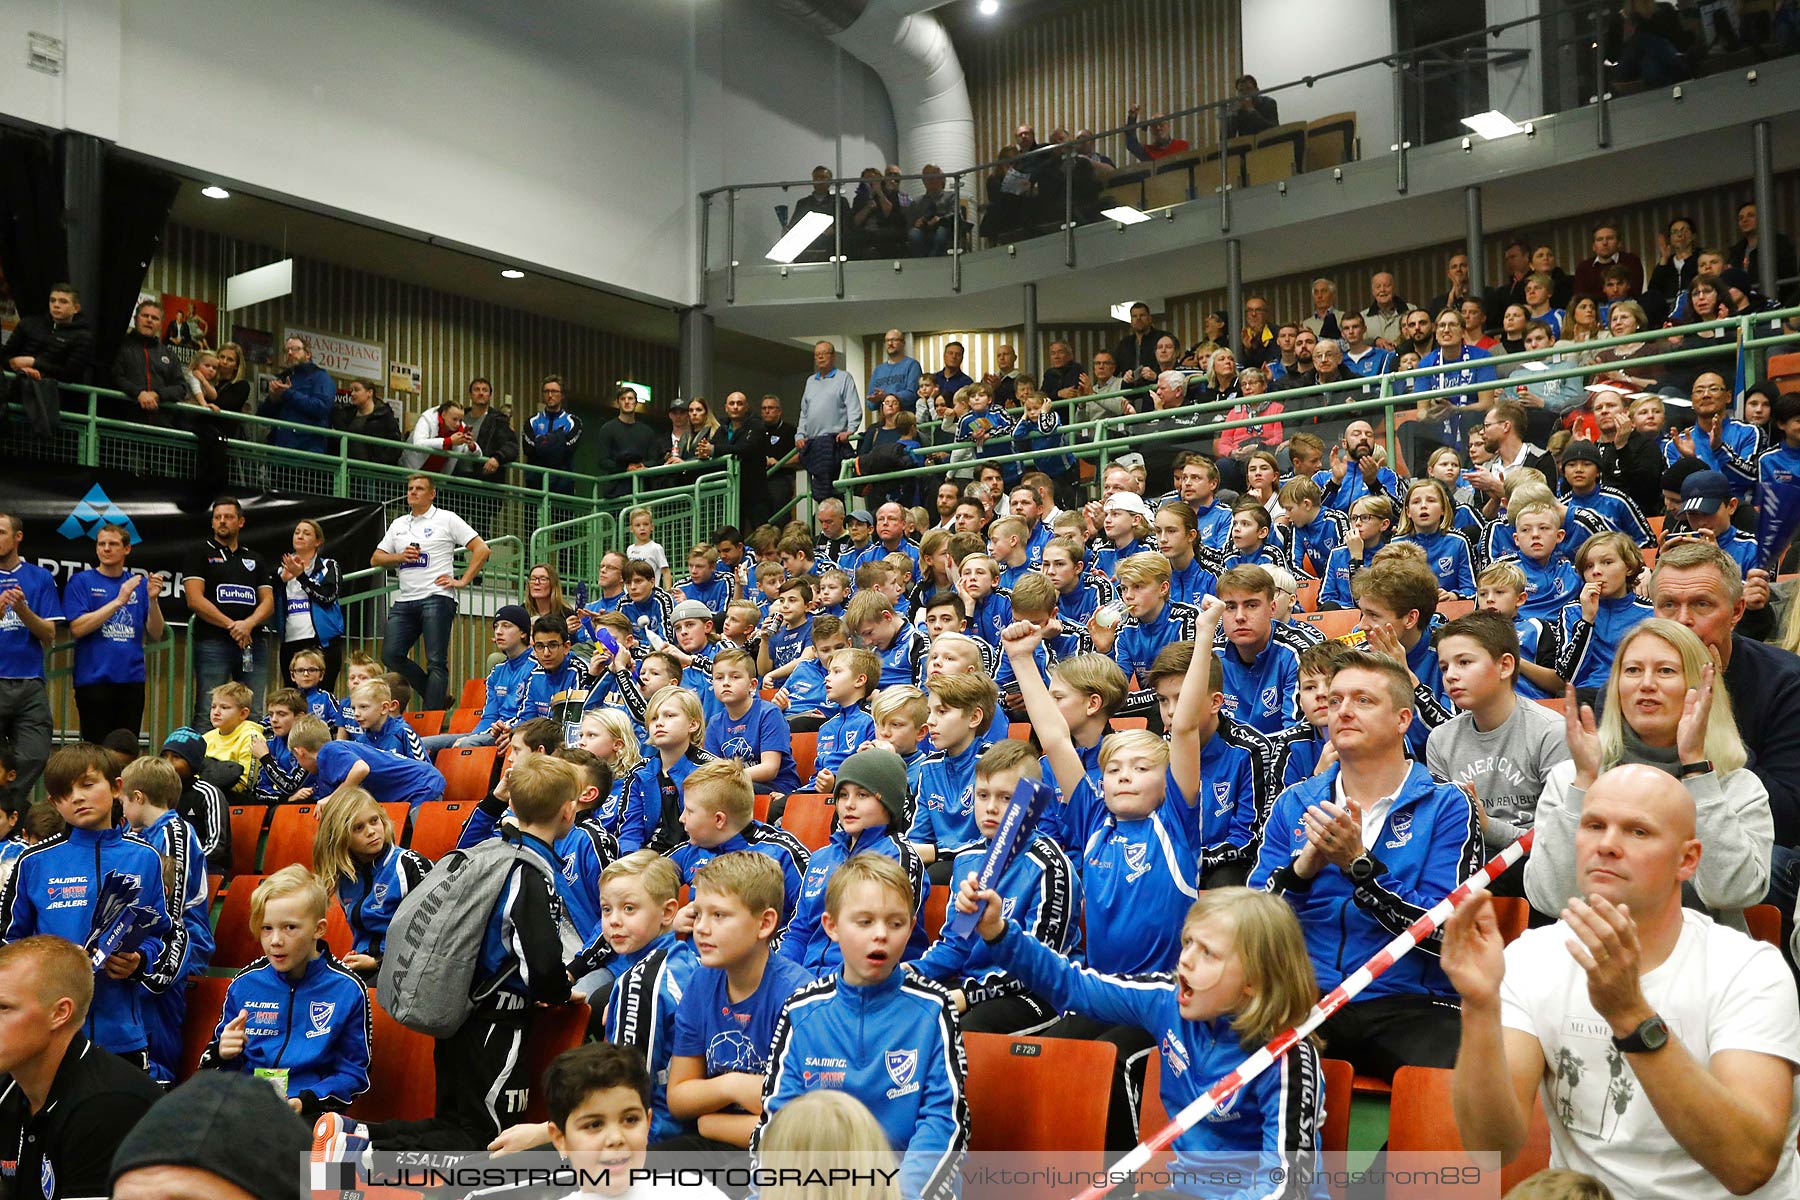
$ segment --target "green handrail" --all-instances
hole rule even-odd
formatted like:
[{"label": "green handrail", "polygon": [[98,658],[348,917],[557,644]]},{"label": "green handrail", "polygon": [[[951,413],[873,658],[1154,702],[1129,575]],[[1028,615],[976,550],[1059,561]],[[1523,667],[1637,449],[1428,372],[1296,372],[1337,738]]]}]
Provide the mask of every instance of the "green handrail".
[{"label": "green handrail", "polygon": [[[1549,369],[1531,374],[1531,382],[1620,373],[1638,367],[1717,357],[1742,345],[1746,351],[1800,341],[1800,333],[1782,333],[1778,322],[1800,315],[1800,306],[1581,343],[1581,352],[1679,337],[1704,330],[1737,327],[1738,340],[1722,340],[1719,346],[1670,351],[1613,362]],[[1106,438],[1106,429],[1185,416],[1202,416],[1226,411],[1243,403],[1240,397],[1063,425],[1065,434],[1094,428],[1096,440],[1059,447],[1057,455],[1105,460],[1108,453],[1147,443],[1200,436],[1288,419],[1286,414],[1257,416],[1185,426],[1177,429]],[[1379,387],[1383,394],[1370,400],[1295,411],[1294,416],[1345,415],[1381,408],[1391,413],[1394,407],[1506,387],[1502,380],[1483,388],[1463,385],[1397,394],[1391,390],[1395,381],[1444,374],[1442,367],[1421,367],[1371,378],[1358,378],[1267,394],[1287,402]],[[1043,451],[1028,451],[974,458],[964,463],[931,465],[857,477],[851,460],[846,460],[833,487],[842,492],[885,482],[943,474],[972,465],[1001,465],[1043,458]],[[1502,366],[1529,361],[1540,362],[1553,355],[1544,352],[1523,351],[1481,359],[1482,366]],[[1750,326],[1776,322],[1777,333],[1767,336],[1752,334]],[[1394,426],[1390,419],[1387,432],[1389,459],[1394,459]]]}]

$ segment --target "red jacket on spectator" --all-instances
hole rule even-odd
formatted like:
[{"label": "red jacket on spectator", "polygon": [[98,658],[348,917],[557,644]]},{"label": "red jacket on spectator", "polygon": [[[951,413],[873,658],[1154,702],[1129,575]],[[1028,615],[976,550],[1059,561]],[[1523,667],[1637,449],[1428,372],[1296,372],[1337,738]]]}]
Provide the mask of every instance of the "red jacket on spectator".
[{"label": "red jacket on spectator", "polygon": [[1646,277],[1642,263],[1638,256],[1627,250],[1620,249],[1616,254],[1613,261],[1602,261],[1591,257],[1577,266],[1574,277],[1573,291],[1578,294],[1602,295],[1604,290],[1603,274],[1607,268],[1617,265],[1626,271],[1631,281],[1630,296],[1637,297],[1642,293]]}]

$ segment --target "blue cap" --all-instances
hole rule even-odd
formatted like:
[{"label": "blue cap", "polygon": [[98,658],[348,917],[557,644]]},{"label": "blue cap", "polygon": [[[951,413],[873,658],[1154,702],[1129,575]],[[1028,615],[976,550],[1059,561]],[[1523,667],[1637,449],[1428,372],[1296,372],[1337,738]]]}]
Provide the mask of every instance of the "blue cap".
[{"label": "blue cap", "polygon": [[1712,470],[1703,470],[1688,476],[1681,484],[1682,512],[1699,512],[1709,514],[1718,513],[1724,505],[1735,498],[1736,493],[1729,480],[1722,473]]},{"label": "blue cap", "polygon": [[198,772],[207,754],[204,739],[200,734],[189,728],[181,728],[170,734],[161,747],[162,753],[174,753],[184,759],[194,771]]}]

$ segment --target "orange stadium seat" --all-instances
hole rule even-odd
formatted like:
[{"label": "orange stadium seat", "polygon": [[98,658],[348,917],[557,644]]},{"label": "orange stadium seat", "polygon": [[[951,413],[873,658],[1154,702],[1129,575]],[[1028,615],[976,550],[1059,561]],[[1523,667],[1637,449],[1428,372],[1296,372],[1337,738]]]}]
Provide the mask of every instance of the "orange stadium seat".
[{"label": "orange stadium seat", "polygon": [[819,850],[830,840],[834,815],[833,801],[831,797],[818,793],[795,793],[789,795],[780,822],[780,827],[795,835],[810,850]]},{"label": "orange stadium seat", "polygon": [[589,1005],[582,1003],[570,1003],[538,1009],[535,1013],[526,1038],[524,1053],[530,1084],[530,1092],[524,1119],[529,1122],[540,1122],[548,1119],[545,1095],[541,1083],[546,1070],[559,1053],[584,1043],[593,1014]]},{"label": "orange stadium seat", "polygon": [[1340,637],[1354,629],[1360,616],[1358,610],[1352,608],[1299,614],[1300,618],[1314,625],[1328,638]]},{"label": "orange stadium seat", "polygon": [[975,1151],[1090,1153],[1098,1166],[1104,1153],[1107,1112],[1116,1048],[1105,1042],[1016,1037],[998,1034],[970,1033],[963,1035],[968,1067],[966,1094],[970,1112],[970,1148]]},{"label": "orange stadium seat", "polygon": [[400,715],[417,732],[420,737],[435,736],[443,731],[443,724],[446,714],[444,709],[406,712]]},{"label": "orange stadium seat", "polygon": [[177,1082],[185,1080],[194,1074],[221,1016],[229,982],[228,978],[203,976],[192,981],[187,997],[187,1006],[183,1017],[181,1058],[176,1069]]},{"label": "orange stadium seat", "polygon": [[270,874],[288,865],[297,864],[310,868],[312,864],[312,845],[318,822],[314,815],[315,804],[281,805],[276,810],[270,824],[268,840],[263,856],[263,874]]},{"label": "orange stadium seat", "polygon": [[476,804],[466,801],[438,801],[421,804],[414,820],[408,846],[424,857],[435,862],[454,848],[462,829]]},{"label": "orange stadium seat", "polygon": [[939,885],[931,888],[927,895],[924,915],[924,919],[928,941],[934,942],[938,939],[947,918],[951,891],[949,887]]},{"label": "orange stadium seat", "polygon": [[1744,910],[1744,916],[1750,935],[1757,940],[1766,942],[1779,948],[1783,947],[1781,910],[1777,906],[1766,904],[1758,904]]},{"label": "orange stadium seat", "polygon": [[797,733],[791,736],[791,750],[798,778],[804,782],[810,781],[816,772],[817,732]]},{"label": "orange stadium seat", "polygon": [[486,698],[485,678],[474,678],[466,681],[462,688],[457,704],[458,709],[474,708],[478,710],[484,707]]},{"label": "orange stadium seat", "polygon": [[483,710],[479,708],[459,708],[452,712],[444,732],[460,735],[472,732],[478,724]]},{"label": "orange stadium seat", "polygon": [[372,1035],[369,1089],[350,1106],[349,1113],[362,1121],[391,1120],[419,1120],[433,1116],[436,1109],[434,1055],[435,1039],[402,1026],[376,1002],[374,992],[370,992]]},{"label": "orange stadium seat", "polygon": [[231,888],[226,891],[215,927],[215,947],[210,966],[214,971],[235,971],[262,956],[259,939],[250,929],[251,896],[264,875],[242,875],[233,879]]},{"label": "orange stadium seat", "polygon": [[231,805],[228,817],[231,833],[231,874],[236,875],[256,872],[259,859],[258,852],[263,829],[269,813],[269,805]]},{"label": "orange stadium seat", "polygon": [[[1396,1072],[1390,1109],[1388,1149],[1396,1153],[1419,1152],[1453,1153],[1460,1156],[1462,1147],[1451,1106],[1451,1070],[1403,1066]],[[1501,1195],[1549,1164],[1550,1135],[1540,1099],[1534,1095],[1526,1145],[1513,1162],[1503,1167],[1498,1191]],[[1439,1185],[1409,1187],[1390,1182],[1388,1200],[1434,1200],[1443,1194]]]},{"label": "orange stadium seat", "polygon": [[452,747],[443,748],[438,754],[434,763],[447,780],[443,800],[478,803],[487,796],[499,747]]}]

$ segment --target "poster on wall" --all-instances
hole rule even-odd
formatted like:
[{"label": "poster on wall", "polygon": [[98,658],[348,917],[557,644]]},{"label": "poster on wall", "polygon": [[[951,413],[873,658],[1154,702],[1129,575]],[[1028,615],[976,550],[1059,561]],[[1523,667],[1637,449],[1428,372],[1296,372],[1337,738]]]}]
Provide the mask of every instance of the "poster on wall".
[{"label": "poster on wall", "polygon": [[19,319],[19,312],[6,281],[3,271],[0,271],[0,334],[9,334],[17,326]]},{"label": "poster on wall", "polygon": [[[8,465],[8,503],[31,531],[22,556],[53,574],[60,589],[75,572],[95,565],[93,534],[102,524],[122,525],[133,546],[127,564],[131,570],[160,574],[165,582],[161,603],[168,621],[186,621],[187,613],[180,582],[209,535],[208,498],[172,487],[167,479],[144,478],[124,471],[17,462]],[[238,492],[247,517],[241,541],[272,564],[291,549],[295,523],[304,517],[320,522],[334,558],[347,563],[366,562],[386,527],[382,506],[308,494]]]},{"label": "poster on wall", "polygon": [[418,395],[422,390],[422,369],[418,364],[390,363],[388,388],[391,392]]},{"label": "poster on wall", "polygon": [[218,325],[217,307],[214,303],[172,293],[162,293],[158,299],[164,311],[163,342],[176,350],[178,356],[188,365],[200,351],[215,349]]},{"label": "poster on wall", "polygon": [[231,331],[231,340],[237,343],[243,351],[245,363],[253,365],[268,365],[274,362],[273,345],[273,335],[270,331],[234,324]]},{"label": "poster on wall", "polygon": [[333,375],[354,379],[362,379],[380,385],[386,382],[386,357],[384,346],[289,325],[284,328],[283,339],[298,336],[306,338],[310,345],[312,361]]}]

